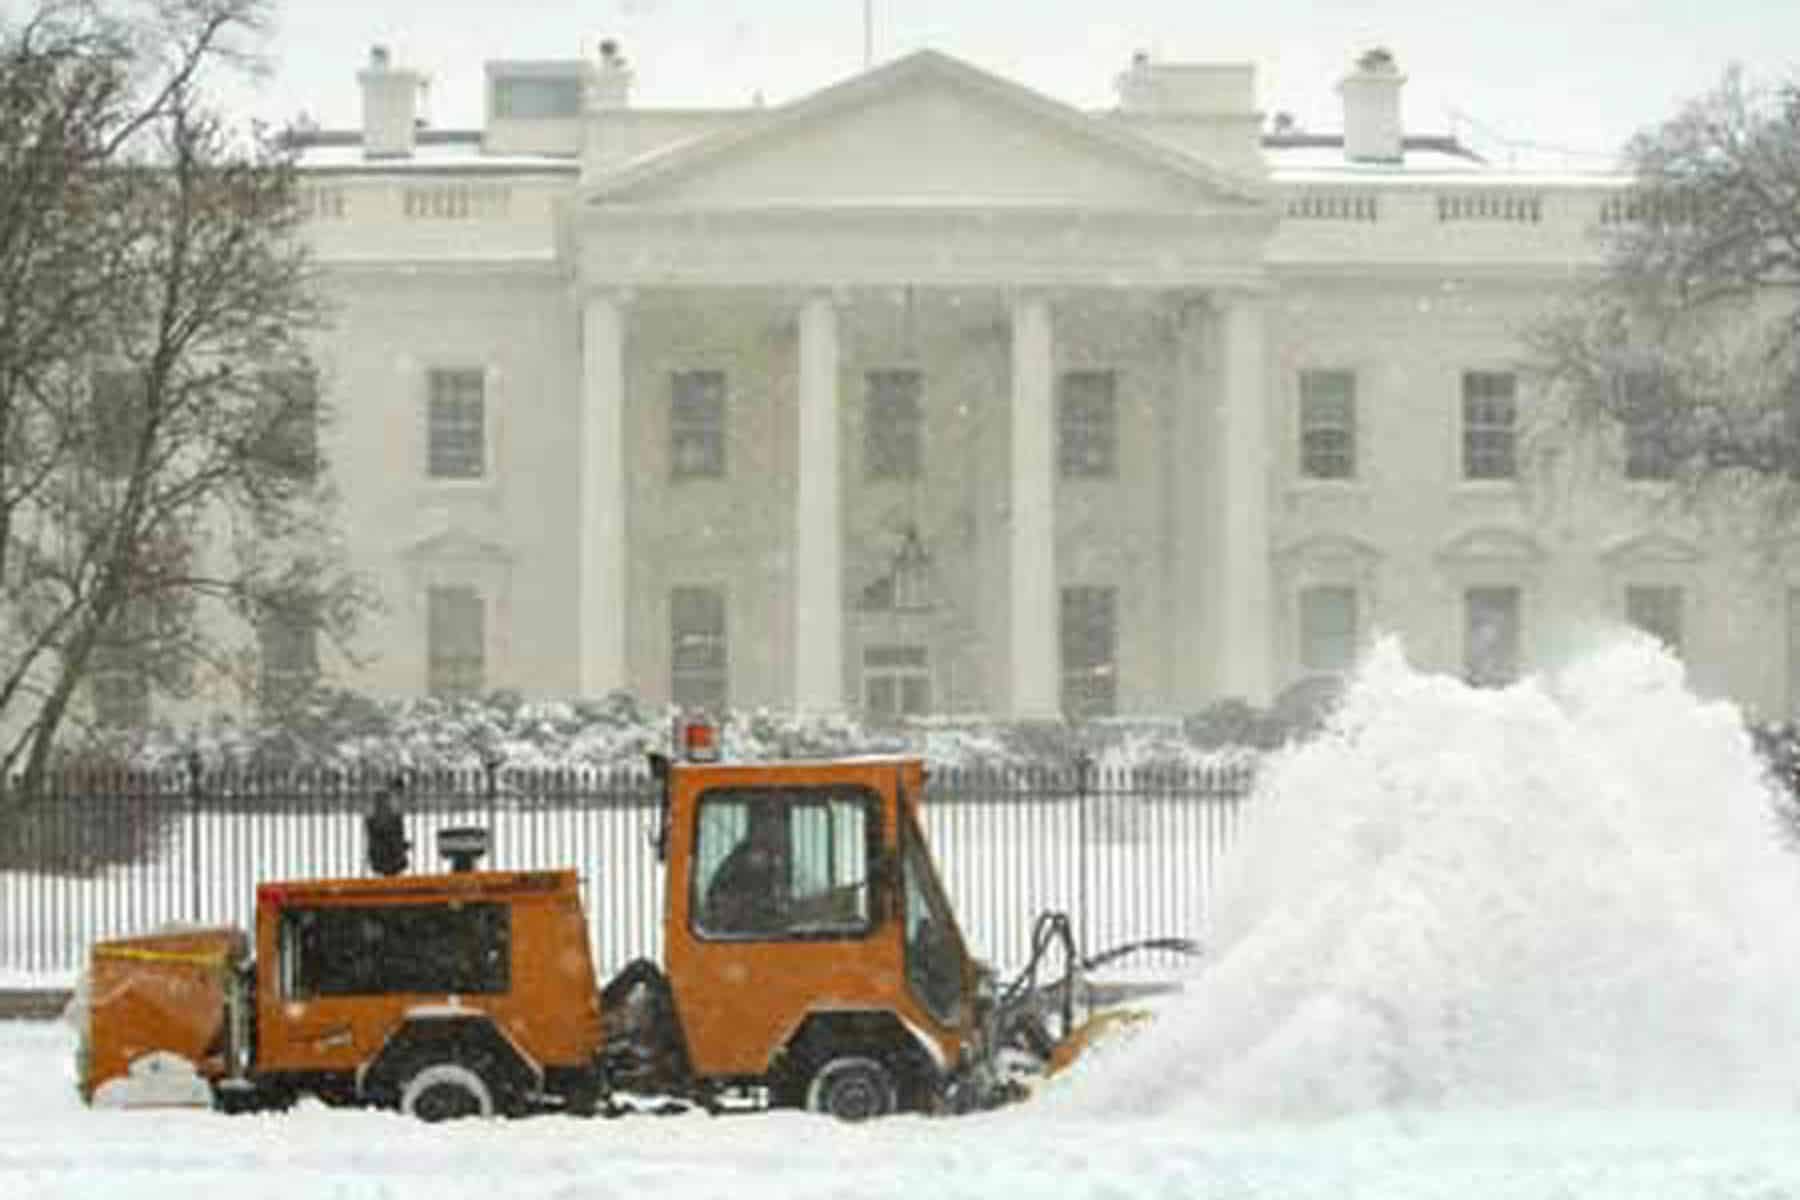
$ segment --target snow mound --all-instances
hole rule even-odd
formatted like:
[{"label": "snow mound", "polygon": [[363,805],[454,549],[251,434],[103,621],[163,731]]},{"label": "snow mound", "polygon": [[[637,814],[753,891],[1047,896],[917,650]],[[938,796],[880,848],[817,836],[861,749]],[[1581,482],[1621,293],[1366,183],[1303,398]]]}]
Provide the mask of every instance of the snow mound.
[{"label": "snow mound", "polygon": [[1766,778],[1736,709],[1693,696],[1678,664],[1649,639],[1624,638],[1550,676],[1491,691],[1411,669],[1394,641],[1373,650],[1323,734],[1276,757],[1266,768],[1210,910],[1208,963],[1144,1035],[1077,1069],[1045,1102],[1081,1112],[1172,1113],[1215,1119],[1312,1118],[1373,1109],[1607,1106],[1792,1107],[1800,1096],[1800,958],[1791,929],[1800,907],[1800,861],[1777,836]]}]

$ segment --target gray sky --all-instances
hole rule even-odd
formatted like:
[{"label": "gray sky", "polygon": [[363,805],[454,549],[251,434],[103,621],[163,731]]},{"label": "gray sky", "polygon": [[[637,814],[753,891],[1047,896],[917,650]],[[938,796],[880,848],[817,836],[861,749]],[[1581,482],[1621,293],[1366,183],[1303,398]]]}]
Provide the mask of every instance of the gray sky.
[{"label": "gray sky", "polygon": [[[1380,43],[1394,50],[1406,75],[1405,120],[1411,132],[1461,131],[1492,152],[1503,139],[1599,155],[1714,83],[1733,60],[1764,81],[1800,74],[1800,0],[1340,0],[1252,0],[1248,4],[1188,0],[871,0],[876,61],[929,45],[1084,108],[1111,105],[1113,80],[1137,48],[1167,60],[1255,61],[1262,109],[1292,111],[1307,128],[1336,129],[1340,123],[1333,85],[1357,52]],[[515,0],[511,4],[413,0],[282,0],[275,72],[249,103],[256,114],[280,121],[304,110],[329,127],[351,127],[358,119],[357,71],[373,43],[389,44],[398,62],[431,75],[430,118],[440,127],[477,127],[481,118],[482,65],[489,58],[575,58],[591,53],[602,35],[619,39],[637,71],[636,103],[675,106],[741,105],[759,90],[774,104],[854,73],[863,64],[864,0]]]}]

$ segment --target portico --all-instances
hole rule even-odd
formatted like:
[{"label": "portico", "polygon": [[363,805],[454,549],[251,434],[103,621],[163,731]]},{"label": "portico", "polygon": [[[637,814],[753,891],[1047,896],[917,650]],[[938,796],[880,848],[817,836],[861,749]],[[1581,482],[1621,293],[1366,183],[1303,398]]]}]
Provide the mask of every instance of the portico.
[{"label": "portico", "polygon": [[[1132,693],[1167,707],[1216,695],[1268,698],[1267,374],[1260,256],[1273,218],[1255,180],[1217,171],[947,58],[923,53],[814,95],[735,137],[704,138],[640,166],[590,173],[571,224],[581,321],[581,678],[587,695],[642,683],[663,665],[641,648],[660,625],[658,597],[680,572],[681,540],[644,526],[679,526],[710,506],[705,479],[672,483],[662,455],[674,376],[722,359],[723,437],[734,455],[731,509],[750,503],[766,521],[721,510],[745,554],[742,577],[715,580],[743,615],[731,634],[735,702],[775,701],[822,713],[856,706],[856,628],[874,522],[920,531],[938,569],[941,653],[970,686],[942,685],[955,701],[1022,718],[1055,718],[1063,709],[1059,587],[1093,582],[1104,554],[1059,555],[1059,530],[1115,527],[1133,565],[1118,605],[1145,614],[1184,649],[1180,668],[1137,669]],[[910,480],[872,477],[845,434],[867,400],[868,372],[899,366],[915,372],[927,459]],[[1086,478],[1066,461],[1070,425],[1059,421],[1059,379],[1083,364],[1108,370],[1119,449],[1109,477]],[[944,340],[928,355],[894,332],[906,321]],[[755,618],[765,586],[781,596],[766,629]],[[736,668],[763,656],[779,682]],[[959,454],[970,437],[998,454]],[[748,491],[744,472],[773,468]],[[987,666],[962,663],[976,643]]]}]

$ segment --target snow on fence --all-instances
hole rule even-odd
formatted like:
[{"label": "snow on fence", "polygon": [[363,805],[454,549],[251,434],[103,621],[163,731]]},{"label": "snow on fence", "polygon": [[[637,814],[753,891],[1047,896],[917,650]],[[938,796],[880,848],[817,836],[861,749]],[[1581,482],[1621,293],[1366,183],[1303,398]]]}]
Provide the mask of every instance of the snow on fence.
[{"label": "snow on fence", "polygon": [[[69,773],[42,800],[0,818],[0,971],[26,976],[64,977],[80,967],[93,940],[180,923],[251,924],[256,883],[286,878],[364,875],[363,817],[391,780],[372,770],[258,774],[221,771]],[[1085,950],[1096,951],[1139,938],[1196,934],[1210,888],[1250,790],[1248,767],[1094,770],[934,770],[925,799],[927,835],[973,951],[1006,968],[1022,965],[1028,955],[1032,919],[1045,908],[1067,911]],[[609,973],[636,956],[660,957],[664,876],[650,840],[658,817],[655,784],[643,771],[502,769],[426,773],[408,777],[401,801],[415,869],[437,869],[436,830],[450,825],[481,825],[491,830],[492,848],[483,865],[499,869],[573,865],[579,872],[600,971]],[[1167,954],[1132,961],[1167,967]]]}]

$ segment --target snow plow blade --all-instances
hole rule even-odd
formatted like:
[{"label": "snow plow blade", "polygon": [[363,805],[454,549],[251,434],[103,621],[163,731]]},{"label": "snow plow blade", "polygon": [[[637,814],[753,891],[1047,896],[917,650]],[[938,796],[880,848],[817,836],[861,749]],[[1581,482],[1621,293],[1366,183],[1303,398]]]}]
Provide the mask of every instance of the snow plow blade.
[{"label": "snow plow blade", "polygon": [[77,1083],[83,1099],[97,1108],[211,1104],[210,1081],[227,1073],[228,1045],[227,1017],[233,973],[248,955],[248,939],[240,929],[199,929],[100,942],[93,947],[89,970],[72,1007],[80,1035],[77,1053]]},{"label": "snow plow blade", "polygon": [[1113,1040],[1150,1021],[1152,1013],[1142,1008],[1118,1008],[1096,1012],[1053,1047],[1044,1069],[1044,1076],[1052,1077],[1067,1069],[1094,1045]]}]

